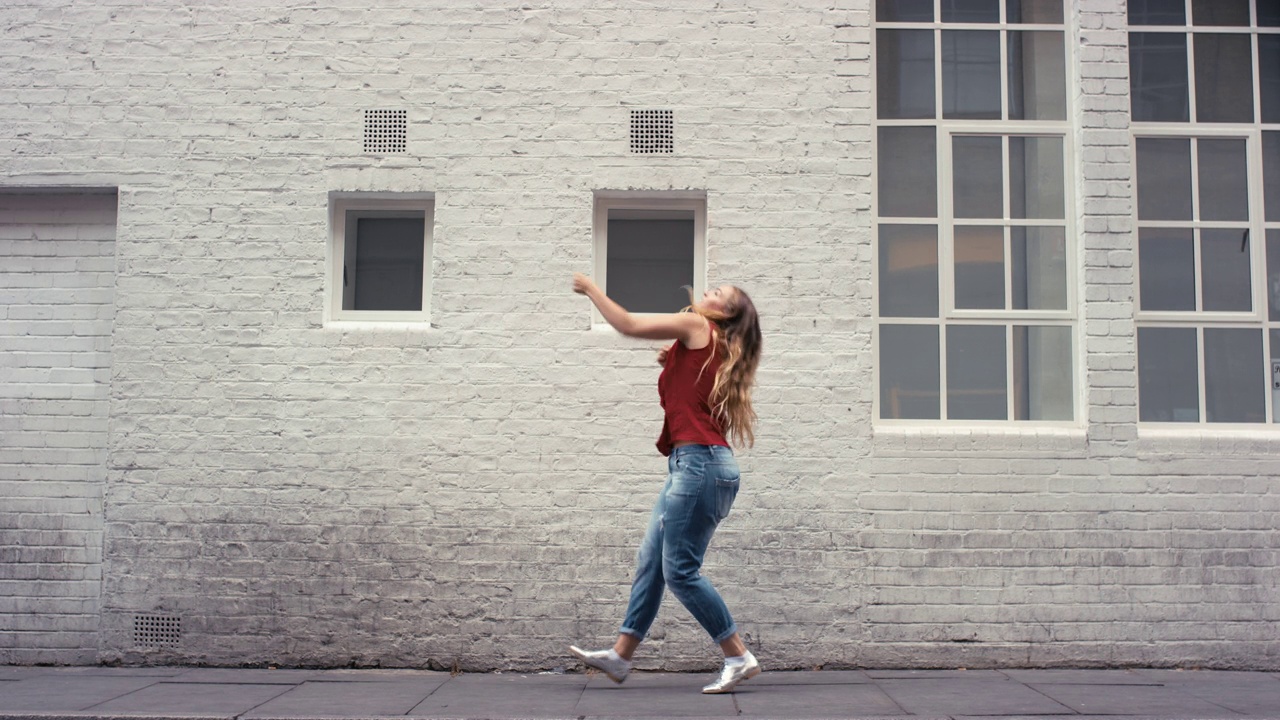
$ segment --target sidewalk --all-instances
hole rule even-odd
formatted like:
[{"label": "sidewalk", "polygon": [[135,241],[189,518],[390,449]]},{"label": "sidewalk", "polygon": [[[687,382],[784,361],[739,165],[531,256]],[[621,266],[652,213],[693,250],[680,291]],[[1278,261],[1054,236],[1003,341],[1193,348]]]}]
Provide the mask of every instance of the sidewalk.
[{"label": "sidewalk", "polygon": [[621,686],[599,674],[459,674],[405,670],[257,670],[168,667],[144,668],[0,666],[0,720],[68,718],[355,718],[414,717],[437,718],[586,718],[731,717],[804,719],[893,717],[934,718],[1090,717],[1159,718],[1280,718],[1280,672],[1246,672],[1147,670],[899,670],[767,672],[741,685],[733,695],[703,696],[698,691],[714,674],[635,673]]}]

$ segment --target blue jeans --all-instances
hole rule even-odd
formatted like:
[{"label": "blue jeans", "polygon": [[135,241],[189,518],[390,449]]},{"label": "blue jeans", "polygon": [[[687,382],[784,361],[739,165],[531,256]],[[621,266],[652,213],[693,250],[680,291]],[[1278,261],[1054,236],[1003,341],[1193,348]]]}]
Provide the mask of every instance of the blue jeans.
[{"label": "blue jeans", "polygon": [[688,445],[674,448],[668,459],[669,475],[654,507],[645,537],[637,555],[637,568],[626,617],[620,631],[643,640],[657,614],[666,585],[716,643],[737,633],[736,626],[720,595],[700,572],[705,552],[717,526],[729,513],[739,488],[740,472],[730,447],[704,445]]}]

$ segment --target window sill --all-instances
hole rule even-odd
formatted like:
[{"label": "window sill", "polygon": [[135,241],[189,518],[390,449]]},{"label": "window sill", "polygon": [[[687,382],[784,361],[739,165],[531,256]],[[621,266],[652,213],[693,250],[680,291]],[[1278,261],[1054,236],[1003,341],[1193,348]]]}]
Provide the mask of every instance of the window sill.
[{"label": "window sill", "polygon": [[323,326],[325,330],[392,331],[427,332],[438,329],[426,319],[418,321],[337,320],[330,320],[325,322]]}]

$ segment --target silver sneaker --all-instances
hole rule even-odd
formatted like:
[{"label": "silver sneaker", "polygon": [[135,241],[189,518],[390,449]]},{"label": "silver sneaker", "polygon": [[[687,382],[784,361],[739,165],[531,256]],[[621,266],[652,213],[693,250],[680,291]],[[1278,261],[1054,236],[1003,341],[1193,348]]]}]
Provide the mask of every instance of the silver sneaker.
[{"label": "silver sneaker", "polygon": [[568,651],[586,665],[602,672],[616,683],[622,683],[626,678],[631,668],[632,663],[620,657],[611,657],[610,650],[587,651],[571,645]]},{"label": "silver sneaker", "polygon": [[756,676],[761,672],[760,665],[754,656],[749,651],[745,657],[745,663],[724,666],[718,679],[702,689],[702,694],[712,694],[731,693],[740,682]]}]

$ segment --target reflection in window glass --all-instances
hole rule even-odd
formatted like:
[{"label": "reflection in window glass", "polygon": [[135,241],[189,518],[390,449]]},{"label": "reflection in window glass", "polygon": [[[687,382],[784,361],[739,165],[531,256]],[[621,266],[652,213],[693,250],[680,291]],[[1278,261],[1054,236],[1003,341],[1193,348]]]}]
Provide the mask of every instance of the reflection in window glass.
[{"label": "reflection in window glass", "polygon": [[1268,378],[1271,382],[1273,423],[1280,422],[1280,393],[1275,384],[1280,383],[1280,329],[1271,329],[1270,334],[1270,362],[1267,368]]},{"label": "reflection in window glass", "polygon": [[939,327],[935,325],[886,325],[879,326],[880,410],[881,417],[888,419],[938,419],[940,415]]},{"label": "reflection in window glass", "polygon": [[1199,204],[1199,220],[1245,221],[1249,220],[1246,141],[1242,139],[1202,139],[1197,140]]},{"label": "reflection in window glass", "polygon": [[954,136],[952,140],[953,170],[953,215],[958,218],[1000,218],[1004,216],[1003,203],[1002,138],[998,136]]},{"label": "reflection in window glass", "polygon": [[1063,33],[1042,31],[1012,31],[1007,34],[1009,86],[1008,91],[1009,119],[1066,120],[1066,77]]},{"label": "reflection in window glass", "polygon": [[932,225],[880,225],[879,230],[879,301],[880,315],[884,317],[938,317],[938,256],[937,227]]},{"label": "reflection in window glass", "polygon": [[947,414],[949,419],[1008,420],[1007,391],[1006,331],[1004,326],[949,325],[947,329]]},{"label": "reflection in window glass", "polygon": [[1192,0],[1192,20],[1195,26],[1250,26],[1250,0]]},{"label": "reflection in window glass", "polygon": [[1263,174],[1264,178],[1265,212],[1264,216],[1268,222],[1275,222],[1280,221],[1280,132],[1264,131],[1262,136]]},{"label": "reflection in window glass", "polygon": [[1139,304],[1142,311],[1196,311],[1195,265],[1192,229],[1170,228],[1140,228],[1139,233]]},{"label": "reflection in window glass", "polygon": [[878,22],[933,22],[933,0],[876,0],[876,18]]},{"label": "reflection in window glass", "polygon": [[1013,326],[1013,387],[1015,420],[1069,421],[1073,419],[1073,383],[1071,337],[1071,328],[1063,326]]},{"label": "reflection in window glass", "polygon": [[1128,20],[1130,25],[1186,25],[1185,4],[1184,0],[1128,0]]},{"label": "reflection in window glass", "polygon": [[425,246],[424,242],[425,222],[423,217],[410,218],[400,217],[363,217],[356,220],[354,266],[347,274],[354,286],[351,303],[344,300],[343,310],[382,311],[423,311],[423,281]]},{"label": "reflection in window glass", "polygon": [[937,203],[936,135],[934,127],[879,127],[876,151],[878,155],[878,194],[879,215],[883,217],[937,217]]},{"label": "reflection in window glass", "polygon": [[994,226],[966,227],[961,226],[954,229],[955,296],[955,307],[959,309],[1005,309],[1005,298],[1004,280],[1005,274],[1003,228]]},{"label": "reflection in window glass", "polygon": [[[1266,236],[1266,290],[1268,310],[1268,320],[1273,321],[1280,321],[1280,230],[1268,229]],[[1277,346],[1273,343],[1273,353],[1278,352]],[[1280,408],[1277,408],[1277,415],[1280,415]]]},{"label": "reflection in window glass", "polygon": [[1061,137],[1009,137],[1010,218],[1061,219],[1065,218],[1065,190],[1064,143]]},{"label": "reflection in window glass", "polygon": [[988,23],[999,22],[999,0],[941,0],[941,13],[943,22]]},{"label": "reflection in window glass", "polygon": [[1063,0],[1007,0],[1007,21],[1011,23],[1063,24]]},{"label": "reflection in window glass", "polygon": [[906,30],[882,29],[877,31],[877,104],[878,118],[935,118],[934,51],[933,32],[929,30]]},{"label": "reflection in window glass", "polygon": [[[606,282],[609,296],[631,312],[654,313],[677,312],[688,303],[688,295],[683,286],[694,286],[694,265],[695,223],[693,211],[670,213],[663,219],[649,219],[642,216],[646,211],[610,210],[607,228]],[[676,214],[688,216],[676,219],[669,217]]]},{"label": "reflection in window glass", "polygon": [[1065,227],[1031,227],[1015,226],[1010,228],[1011,238],[1011,273],[1012,305],[1014,309],[1055,310],[1064,310],[1068,308],[1066,241]]},{"label": "reflection in window glass", "polygon": [[999,119],[1001,115],[1000,37],[1000,31],[960,30],[943,30],[941,39],[943,92],[943,117],[950,119]]},{"label": "reflection in window glass", "polygon": [[1129,34],[1130,52],[1131,114],[1134,122],[1156,121],[1185,122],[1189,120],[1189,90],[1186,35],[1179,33],[1154,33],[1132,32]]},{"label": "reflection in window glass", "polygon": [[1259,53],[1258,66],[1259,70],[1261,119],[1265,123],[1280,123],[1280,34],[1258,34]]},{"label": "reflection in window glass", "polygon": [[1200,231],[1202,291],[1202,309],[1207,312],[1248,311],[1252,309],[1250,271],[1250,249],[1247,241],[1248,229],[1211,229],[1207,228]]},{"label": "reflection in window glass", "polygon": [[1206,419],[1210,422],[1229,422],[1256,423],[1265,421],[1264,393],[1266,389],[1266,378],[1263,367],[1262,329],[1232,328],[1205,328],[1204,333]]},{"label": "reflection in window glass", "polygon": [[1138,138],[1136,142],[1138,214],[1140,220],[1192,220],[1190,140],[1185,138]]},{"label": "reflection in window glass", "polygon": [[1194,38],[1196,81],[1196,113],[1198,122],[1254,122],[1251,37],[1247,34],[1195,33]]},{"label": "reflection in window glass", "polygon": [[1199,422],[1199,391],[1196,329],[1192,328],[1139,327],[1137,331],[1139,390],[1139,420],[1145,422]]}]

